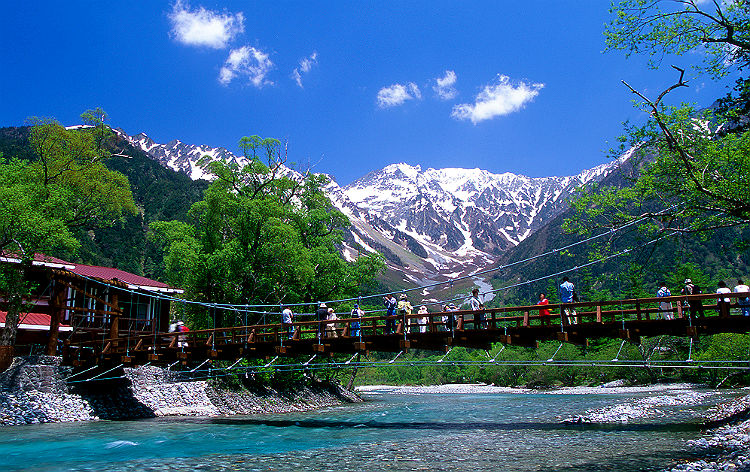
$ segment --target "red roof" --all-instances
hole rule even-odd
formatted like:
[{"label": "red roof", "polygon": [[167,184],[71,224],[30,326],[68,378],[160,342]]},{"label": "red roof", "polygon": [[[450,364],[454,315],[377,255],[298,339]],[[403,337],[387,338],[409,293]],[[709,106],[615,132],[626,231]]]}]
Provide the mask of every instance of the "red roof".
[{"label": "red roof", "polygon": [[[131,286],[130,288],[140,288],[161,291],[175,292],[182,293],[182,290],[170,287],[168,284],[117,269],[113,268],[71,263],[55,257],[42,254],[34,254],[34,264],[42,266],[64,269],[84,277],[96,278],[106,282],[109,281],[119,281],[127,284]],[[6,262],[17,263],[21,261],[14,255],[10,253],[0,253],[0,262]]]},{"label": "red roof", "polygon": [[74,264],[52,256],[38,253],[34,255],[34,261],[41,262],[45,262],[55,264],[70,265],[74,265]]},{"label": "red roof", "polygon": [[153,280],[117,269],[112,268],[79,264],[75,264],[75,268],[69,271],[86,277],[96,278],[104,280],[117,280],[131,285],[167,289],[171,287],[165,283]]},{"label": "red roof", "polygon": [[[49,329],[51,319],[50,315],[39,313],[21,313],[20,326],[21,329]],[[7,312],[3,311],[0,311],[0,325],[5,326]],[[72,326],[61,323],[60,328],[64,330],[69,330]]]}]

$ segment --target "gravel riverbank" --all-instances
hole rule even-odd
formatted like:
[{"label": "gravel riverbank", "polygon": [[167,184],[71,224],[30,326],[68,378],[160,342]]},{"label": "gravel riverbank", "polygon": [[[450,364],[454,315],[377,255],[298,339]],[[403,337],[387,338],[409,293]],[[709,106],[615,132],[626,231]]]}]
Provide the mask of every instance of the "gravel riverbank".
[{"label": "gravel riverbank", "polygon": [[217,389],[205,381],[179,381],[175,374],[164,369],[151,366],[123,370],[123,378],[113,381],[72,384],[66,381],[73,373],[70,367],[60,366],[60,358],[45,356],[33,356],[24,358],[16,358],[12,366],[0,375],[0,425],[16,425],[58,422],[91,421],[102,419],[120,420],[166,416],[211,416],[247,414],[278,413],[307,410],[361,401],[356,395],[336,385],[315,383],[283,391],[260,385],[254,391]]},{"label": "gravel riverbank", "polygon": [[[560,418],[560,422],[575,423],[627,423],[644,418],[655,418],[663,415],[661,408],[679,405],[694,405],[699,404],[718,392],[699,390],[692,384],[673,384],[627,387],[618,382],[597,387],[576,387],[545,390],[499,387],[483,384],[465,384],[430,386],[358,386],[357,391],[365,394],[369,392],[411,394],[435,393],[444,394],[477,394],[482,393],[566,395],[571,394],[648,394],[648,396],[636,398],[631,401],[585,412],[578,416],[567,418]],[[706,432],[700,437],[688,442],[689,447],[702,459],[674,464],[666,470],[673,472],[689,472],[750,471],[750,394],[729,402],[721,403],[709,410],[705,418]]]}]

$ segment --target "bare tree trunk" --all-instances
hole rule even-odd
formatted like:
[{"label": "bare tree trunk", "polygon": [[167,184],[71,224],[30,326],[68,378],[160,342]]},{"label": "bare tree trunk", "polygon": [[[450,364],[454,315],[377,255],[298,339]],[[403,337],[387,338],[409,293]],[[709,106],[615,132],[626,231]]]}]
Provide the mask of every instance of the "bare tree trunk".
[{"label": "bare tree trunk", "polygon": [[[346,388],[348,391],[352,391],[354,382],[358,369],[358,367],[354,367],[348,383]],[[360,355],[358,352],[356,360],[357,364],[360,360]]]}]

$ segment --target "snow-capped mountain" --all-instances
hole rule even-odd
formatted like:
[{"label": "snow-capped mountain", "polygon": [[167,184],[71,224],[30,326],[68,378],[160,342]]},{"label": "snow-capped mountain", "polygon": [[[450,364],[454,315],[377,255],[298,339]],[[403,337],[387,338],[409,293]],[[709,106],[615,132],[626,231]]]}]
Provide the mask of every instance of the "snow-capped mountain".
[{"label": "snow-capped mountain", "polygon": [[[394,164],[371,173],[343,188],[338,188],[333,182],[327,190],[332,201],[348,215],[353,224],[353,243],[385,254],[390,261],[402,267],[413,267],[414,273],[427,274],[446,271],[464,274],[468,271],[491,264],[497,255],[514,246],[568,207],[568,198],[575,189],[590,182],[599,181],[620,164],[617,160],[585,171],[575,176],[534,178],[509,173],[494,174],[484,170],[455,168],[422,170],[418,165]],[[405,252],[406,260],[399,256]]]},{"label": "snow-capped mountain", "polygon": [[[391,267],[402,271],[414,281],[429,278],[435,273],[461,275],[492,264],[498,255],[517,244],[568,207],[568,198],[575,189],[588,183],[599,181],[614,170],[625,157],[584,171],[575,176],[534,178],[509,173],[495,174],[479,169],[427,169],[402,163],[394,164],[373,172],[342,188],[332,179],[325,189],[332,202],[351,219],[352,225],[350,233],[346,235],[343,251],[346,258],[353,259],[361,251],[382,253]],[[205,155],[243,165],[247,162],[224,148],[189,145],[176,140],[163,144],[156,143],[143,133],[130,137],[123,133],[124,137],[165,166],[186,174],[195,180],[209,178],[197,163]]]},{"label": "snow-capped mountain", "polygon": [[147,153],[163,165],[176,171],[189,175],[193,180],[209,178],[197,162],[206,155],[230,162],[234,162],[241,166],[247,163],[245,157],[238,157],[223,147],[215,148],[205,145],[196,146],[184,143],[178,140],[173,140],[165,144],[157,144],[143,132],[132,137],[120,132],[131,144]]}]

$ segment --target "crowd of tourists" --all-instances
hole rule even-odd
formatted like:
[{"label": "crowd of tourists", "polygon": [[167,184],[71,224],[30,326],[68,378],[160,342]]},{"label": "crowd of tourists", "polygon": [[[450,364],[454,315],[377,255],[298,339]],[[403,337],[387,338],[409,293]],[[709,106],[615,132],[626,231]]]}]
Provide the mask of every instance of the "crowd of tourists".
[{"label": "crowd of tourists", "polygon": [[[439,306],[440,316],[431,318],[428,306],[424,304],[416,308],[412,305],[406,293],[402,293],[397,299],[394,293],[383,297],[384,311],[380,312],[383,319],[382,329],[384,334],[395,334],[401,322],[405,333],[427,333],[430,328],[441,331],[452,331],[459,327],[459,323],[469,323],[476,329],[486,329],[488,325],[485,308],[479,289],[474,287],[470,298],[464,304],[475,313],[468,318],[464,312],[460,317],[454,313],[461,310],[453,301]],[[345,317],[355,321],[341,323],[334,309],[320,302],[313,318],[317,321],[317,333],[319,337],[337,338],[343,333],[343,326],[349,324],[348,336],[359,337],[362,333],[361,319],[366,314],[357,303]],[[666,283],[660,283],[655,297],[665,299],[658,302],[658,317],[667,320],[674,319],[678,304],[693,317],[704,317],[703,299],[691,297],[676,300]],[[718,296],[716,306],[720,313],[727,313],[734,306],[745,316],[750,316],[750,289],[742,279],[737,279],[734,289],[730,289],[724,280],[717,283],[716,294],[740,293],[746,296],[737,296],[736,306],[732,305],[730,296]],[[571,325],[581,322],[575,306],[580,300],[574,283],[565,275],[557,289],[561,312],[560,323]],[[539,319],[542,326],[551,326],[552,311],[547,307],[550,303],[546,293],[539,293],[537,302]],[[282,310],[281,320],[282,326],[290,339],[294,336],[294,313],[287,307]],[[680,289],[678,294],[687,296],[704,294],[701,288],[688,277]]]}]

